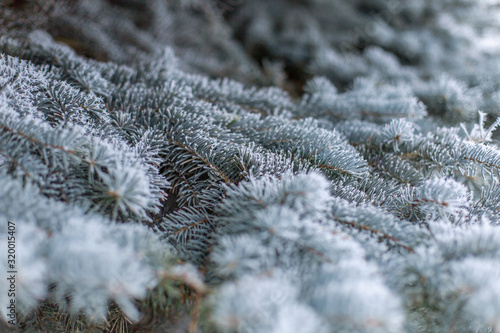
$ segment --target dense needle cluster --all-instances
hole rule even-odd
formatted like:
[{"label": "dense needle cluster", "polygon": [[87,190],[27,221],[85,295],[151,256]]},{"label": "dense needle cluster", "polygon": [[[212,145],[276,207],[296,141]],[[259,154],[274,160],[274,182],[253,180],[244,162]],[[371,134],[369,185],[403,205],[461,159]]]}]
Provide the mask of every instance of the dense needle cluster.
[{"label": "dense needle cluster", "polygon": [[[495,332],[500,326],[500,150],[495,137],[500,115],[500,48],[488,44],[487,36],[500,33],[497,1],[261,0],[246,1],[174,0],[87,0],[83,1],[40,1],[0,7],[0,232],[5,236],[8,220],[17,224],[19,324],[37,331],[44,319],[53,323],[52,331],[117,331],[116,318],[120,317],[123,331],[152,311],[165,317],[176,297],[191,321],[189,332],[368,332]],[[0,313],[6,318],[8,280],[0,279]],[[0,260],[1,271],[8,271],[6,260]]]}]

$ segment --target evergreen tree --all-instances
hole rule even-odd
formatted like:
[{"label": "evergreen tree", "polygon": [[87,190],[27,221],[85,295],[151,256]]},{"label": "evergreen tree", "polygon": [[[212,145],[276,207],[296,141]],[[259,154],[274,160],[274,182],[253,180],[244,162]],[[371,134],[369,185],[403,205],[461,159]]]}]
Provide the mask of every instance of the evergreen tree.
[{"label": "evergreen tree", "polygon": [[[176,325],[167,315],[188,316],[188,332],[494,332],[500,329],[500,154],[495,130],[500,123],[500,49],[489,44],[488,36],[499,32],[497,1],[405,0],[392,1],[288,0],[265,1],[155,0],[87,0],[75,2],[55,1],[8,2],[0,8],[0,247],[6,250],[10,221],[16,225],[16,303],[20,330],[43,332],[128,332],[136,321],[155,326],[154,318]],[[0,278],[0,314],[7,323],[10,282]],[[9,271],[7,253],[0,263],[3,273]]]}]

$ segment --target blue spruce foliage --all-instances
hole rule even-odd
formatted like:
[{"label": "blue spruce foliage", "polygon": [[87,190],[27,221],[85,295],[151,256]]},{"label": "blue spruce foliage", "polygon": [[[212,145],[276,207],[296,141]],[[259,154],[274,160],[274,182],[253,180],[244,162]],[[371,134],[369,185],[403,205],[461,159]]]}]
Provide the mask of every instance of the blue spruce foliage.
[{"label": "blue spruce foliage", "polygon": [[[500,2],[493,0],[462,1],[258,0],[117,0],[47,1],[8,1],[0,7],[0,248],[5,249],[15,223],[16,319],[8,315],[10,281],[0,278],[0,329],[40,332],[128,332],[146,328],[153,332],[175,328],[190,332],[272,332],[276,333],[379,332],[497,332],[500,328],[500,152],[497,129],[500,123],[500,46],[493,37],[500,33]],[[12,270],[6,251],[0,263],[2,274]]]}]

